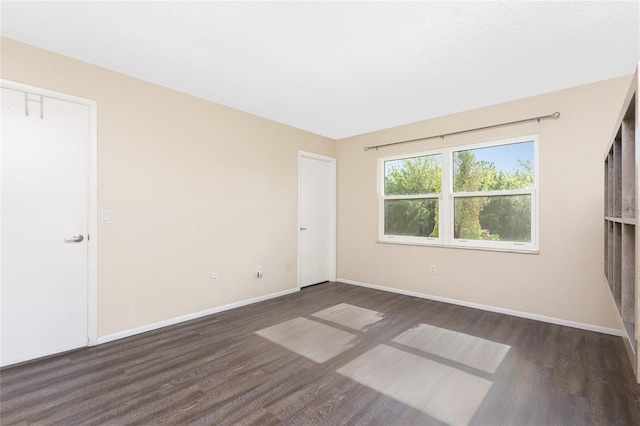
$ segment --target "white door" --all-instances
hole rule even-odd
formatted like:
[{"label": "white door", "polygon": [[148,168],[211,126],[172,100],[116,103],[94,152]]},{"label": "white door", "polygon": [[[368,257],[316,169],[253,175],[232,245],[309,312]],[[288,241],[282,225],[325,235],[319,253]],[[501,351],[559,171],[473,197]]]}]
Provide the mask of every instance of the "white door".
[{"label": "white door", "polygon": [[300,201],[299,212],[299,250],[300,286],[303,287],[335,279],[335,159],[308,153],[300,153],[299,160],[299,197]]},{"label": "white door", "polygon": [[[1,305],[0,364],[4,366],[85,346],[88,342],[87,287],[88,271],[88,247],[87,242],[89,189],[88,185],[89,169],[88,157],[89,119],[88,106],[46,97],[27,95],[21,91],[2,88],[1,179]],[[28,117],[24,108],[27,100]]]}]

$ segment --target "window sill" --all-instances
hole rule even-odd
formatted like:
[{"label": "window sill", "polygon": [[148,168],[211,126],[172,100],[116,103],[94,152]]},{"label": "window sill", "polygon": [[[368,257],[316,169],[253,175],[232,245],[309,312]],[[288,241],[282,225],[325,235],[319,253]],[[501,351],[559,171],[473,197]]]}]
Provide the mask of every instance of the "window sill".
[{"label": "window sill", "polygon": [[499,248],[481,247],[473,246],[451,245],[440,244],[399,241],[378,240],[374,241],[378,244],[403,245],[439,248],[448,249],[457,249],[479,251],[485,251],[500,252],[524,254],[535,255],[539,255],[540,253],[539,249],[527,249],[505,248]]}]

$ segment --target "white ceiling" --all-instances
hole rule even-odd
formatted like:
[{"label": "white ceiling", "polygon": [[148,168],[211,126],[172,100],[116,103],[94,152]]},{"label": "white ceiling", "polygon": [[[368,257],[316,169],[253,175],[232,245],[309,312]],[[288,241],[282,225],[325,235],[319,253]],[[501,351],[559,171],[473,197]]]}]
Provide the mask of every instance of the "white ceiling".
[{"label": "white ceiling", "polygon": [[442,2],[190,2],[170,1],[118,2],[27,2],[1,1],[1,35],[334,139],[336,139],[632,73],[639,61],[639,1],[610,2],[558,1]]}]

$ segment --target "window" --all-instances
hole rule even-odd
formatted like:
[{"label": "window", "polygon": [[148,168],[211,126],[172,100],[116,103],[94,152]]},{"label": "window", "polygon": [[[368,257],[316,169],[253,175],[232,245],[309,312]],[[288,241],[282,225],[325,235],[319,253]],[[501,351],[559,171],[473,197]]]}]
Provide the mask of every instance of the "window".
[{"label": "window", "polygon": [[380,182],[380,241],[391,242],[526,251],[537,251],[537,217],[536,210],[537,188],[536,135],[521,138],[412,154],[408,156],[393,157],[381,159],[379,168]]},{"label": "window", "polygon": [[439,234],[438,218],[441,187],[441,154],[423,155],[414,157],[388,160],[384,162],[384,194],[383,198],[384,210],[384,234],[390,236],[403,236],[407,239],[417,238],[437,239]]}]

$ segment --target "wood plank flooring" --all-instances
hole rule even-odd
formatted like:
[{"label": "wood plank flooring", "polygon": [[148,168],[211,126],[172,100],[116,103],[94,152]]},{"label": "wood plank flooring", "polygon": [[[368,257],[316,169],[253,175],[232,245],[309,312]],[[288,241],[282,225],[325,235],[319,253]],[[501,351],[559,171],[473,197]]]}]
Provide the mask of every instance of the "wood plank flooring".
[{"label": "wood plank flooring", "polygon": [[[0,370],[0,421],[1,425],[26,424],[94,425],[217,424],[225,425],[312,424],[440,425],[448,422],[487,425],[640,425],[640,385],[635,384],[622,340],[616,337],[338,283],[328,283],[306,288],[300,292],[98,346]],[[292,338],[287,340],[286,327],[291,327]],[[315,332],[326,336],[315,340]]]}]

